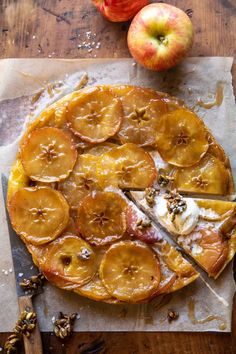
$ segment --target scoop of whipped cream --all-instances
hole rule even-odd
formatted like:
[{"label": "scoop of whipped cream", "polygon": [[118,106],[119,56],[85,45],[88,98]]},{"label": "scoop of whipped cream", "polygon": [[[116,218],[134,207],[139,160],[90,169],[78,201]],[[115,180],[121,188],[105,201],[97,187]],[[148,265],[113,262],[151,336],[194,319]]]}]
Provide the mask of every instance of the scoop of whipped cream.
[{"label": "scoop of whipped cream", "polygon": [[186,235],[190,233],[195,227],[198,221],[199,215],[199,208],[194,200],[186,198],[183,198],[186,203],[186,208],[182,213],[176,214],[174,218],[172,214],[169,212],[167,203],[169,202],[162,196],[156,197],[156,203],[154,208],[154,212],[157,217],[160,224],[164,227],[171,233],[182,235]]}]

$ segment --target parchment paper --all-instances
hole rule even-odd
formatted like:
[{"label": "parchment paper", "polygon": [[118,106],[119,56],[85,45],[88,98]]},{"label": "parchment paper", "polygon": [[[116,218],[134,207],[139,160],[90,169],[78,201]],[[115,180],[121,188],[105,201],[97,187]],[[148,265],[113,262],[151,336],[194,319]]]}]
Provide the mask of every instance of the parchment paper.
[{"label": "parchment paper", "polygon": [[[195,106],[199,97],[205,102],[214,101],[217,83],[223,83],[223,103],[219,106],[215,106],[208,110],[196,106],[198,113],[209,127],[230,158],[234,175],[236,177],[236,159],[234,158],[236,150],[236,113],[235,100],[233,95],[231,74],[232,58],[210,57],[208,58],[188,58],[179,67],[166,73],[156,73],[148,71],[138,66],[130,59],[61,60],[51,59],[6,59],[0,61],[1,80],[0,85],[0,146],[0,163],[1,173],[8,175],[11,164],[15,157],[21,133],[24,129],[24,122],[34,119],[46,106],[72,90],[77,86],[83,74],[87,71],[89,78],[89,84],[123,84],[127,83],[155,88],[184,99],[187,104],[191,107]],[[209,280],[205,274],[191,285],[163,299],[159,298],[147,305],[112,305],[97,303],[74,294],[56,288],[47,283],[44,293],[35,298],[34,303],[39,319],[41,331],[52,331],[52,317],[57,315],[60,310],[66,313],[77,311],[80,317],[75,326],[76,331],[222,331],[222,320],[214,320],[200,324],[193,324],[188,315],[188,311],[190,300],[194,300],[196,319],[203,319],[210,315],[220,316],[226,323],[224,331],[229,332],[233,295],[235,288],[232,271],[232,264],[229,264],[218,280]],[[0,188],[0,331],[11,331],[18,316],[18,310],[14,277],[4,204],[1,187]],[[52,90],[45,90],[36,103],[32,104],[31,100],[34,94],[43,87],[47,89],[51,82],[56,82],[59,87]],[[167,312],[170,308],[178,311],[180,315],[178,320],[169,323],[167,319]]]}]

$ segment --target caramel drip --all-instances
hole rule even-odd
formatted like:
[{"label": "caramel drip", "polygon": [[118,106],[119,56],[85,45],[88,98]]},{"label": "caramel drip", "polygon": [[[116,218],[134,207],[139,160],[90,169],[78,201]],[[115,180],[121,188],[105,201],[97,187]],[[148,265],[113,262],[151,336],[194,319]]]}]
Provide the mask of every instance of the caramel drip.
[{"label": "caramel drip", "polygon": [[192,299],[191,298],[188,304],[188,316],[192,323],[193,324],[202,324],[210,322],[214,320],[220,321],[219,322],[218,328],[221,330],[225,330],[227,326],[227,324],[224,318],[220,316],[216,315],[210,315],[205,318],[201,319],[197,319],[195,313],[195,301]]},{"label": "caramel drip", "polygon": [[222,83],[218,82],[220,83],[217,84],[215,97],[214,101],[210,102],[203,102],[202,99],[198,99],[197,101],[197,105],[206,109],[209,109],[215,106],[220,106],[222,104],[223,98],[223,87]]}]

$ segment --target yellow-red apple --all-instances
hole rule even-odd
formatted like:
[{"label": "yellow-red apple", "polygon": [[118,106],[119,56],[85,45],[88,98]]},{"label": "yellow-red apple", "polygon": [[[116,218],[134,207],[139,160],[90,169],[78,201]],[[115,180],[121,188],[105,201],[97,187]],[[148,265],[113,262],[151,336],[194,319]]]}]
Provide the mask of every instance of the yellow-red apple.
[{"label": "yellow-red apple", "polygon": [[191,21],[185,12],[178,8],[164,3],[155,3],[144,7],[134,18],[130,26],[128,33],[128,46],[131,54],[138,63],[147,68],[152,70],[161,71],[172,67],[179,63],[191,47],[193,40],[193,27]]},{"label": "yellow-red apple", "polygon": [[92,0],[93,3],[102,14],[109,20],[113,22],[122,22],[127,21],[135,16],[138,12],[141,9],[149,3],[149,1],[147,0]]}]

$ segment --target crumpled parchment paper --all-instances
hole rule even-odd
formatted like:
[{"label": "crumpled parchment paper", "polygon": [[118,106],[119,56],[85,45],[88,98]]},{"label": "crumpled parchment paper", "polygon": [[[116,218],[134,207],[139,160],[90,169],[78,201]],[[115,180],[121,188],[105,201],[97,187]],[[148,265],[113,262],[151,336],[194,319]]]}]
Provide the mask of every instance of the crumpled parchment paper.
[{"label": "crumpled parchment paper", "polygon": [[[0,167],[1,173],[8,175],[18,147],[18,142],[27,122],[34,119],[46,106],[75,89],[79,83],[82,76],[87,72],[89,79],[88,84],[130,84],[150,87],[166,92],[184,99],[187,105],[194,108],[213,133],[217,140],[224,148],[231,161],[234,176],[236,176],[236,161],[234,157],[236,150],[236,109],[232,86],[231,68],[233,59],[220,57],[189,58],[176,68],[164,73],[157,73],[145,70],[129,59],[96,59],[92,60],[23,59],[4,59],[0,61],[1,82],[0,87]],[[200,278],[192,284],[181,290],[164,298],[158,298],[149,304],[141,305],[112,305],[95,302],[81,297],[75,294],[58,289],[49,284],[45,288],[44,292],[35,298],[34,305],[38,315],[41,331],[52,331],[52,317],[57,315],[60,310],[66,313],[77,312],[81,317],[76,323],[75,330],[82,331],[230,331],[231,322],[232,300],[235,289],[231,263],[216,281],[209,279],[203,272]],[[0,186],[0,331],[11,331],[18,316],[18,309],[13,269],[4,202]],[[219,106],[215,105],[209,110],[196,105],[199,98],[204,102],[215,102],[216,87],[220,84],[223,89],[223,101]],[[197,320],[205,319],[210,315],[218,317],[204,323],[196,323],[189,314],[191,304],[195,306],[194,314]],[[177,321],[167,322],[167,309],[173,309],[179,312],[179,317]],[[39,98],[35,103],[35,93],[43,88]]]}]

